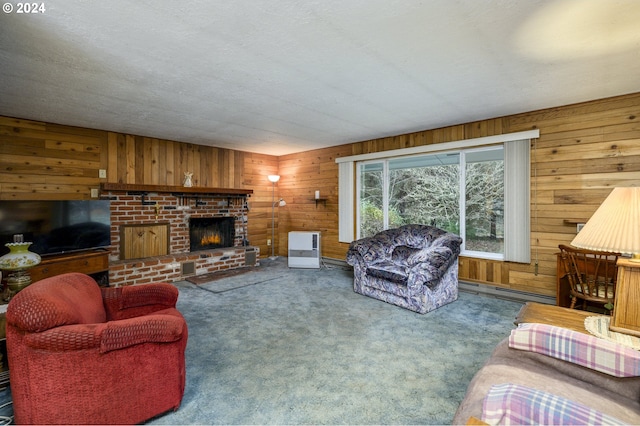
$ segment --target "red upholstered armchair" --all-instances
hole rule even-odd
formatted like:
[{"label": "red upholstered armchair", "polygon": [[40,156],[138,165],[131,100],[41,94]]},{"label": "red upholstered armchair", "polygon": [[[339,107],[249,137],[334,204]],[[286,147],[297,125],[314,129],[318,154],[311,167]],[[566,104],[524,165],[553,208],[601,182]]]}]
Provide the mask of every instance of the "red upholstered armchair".
[{"label": "red upholstered armchair", "polygon": [[69,273],[38,281],[20,292],[10,301],[7,311],[7,346],[14,411],[16,423],[45,424],[57,423],[70,424],[135,424],[179,407],[185,387],[185,363],[184,356],[188,333],[185,320],[175,308],[179,290],[170,284],[152,284],[114,288],[100,288],[90,276],[77,273]]}]

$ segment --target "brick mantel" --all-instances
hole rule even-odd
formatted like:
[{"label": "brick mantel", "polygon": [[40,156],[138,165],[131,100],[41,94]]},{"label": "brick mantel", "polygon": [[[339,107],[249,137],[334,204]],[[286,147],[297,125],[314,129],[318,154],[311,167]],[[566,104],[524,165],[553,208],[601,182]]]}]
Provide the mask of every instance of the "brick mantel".
[{"label": "brick mantel", "polygon": [[[110,200],[111,222],[111,246],[109,282],[111,286],[135,284],[162,281],[179,281],[191,275],[198,275],[225,269],[257,265],[259,256],[258,248],[247,245],[246,235],[248,211],[247,198],[253,191],[249,190],[210,188],[206,192],[199,188],[187,188],[171,186],[114,184],[102,183],[101,188],[101,198]],[[169,251],[167,255],[136,259],[122,260],[120,255],[121,227],[127,225],[158,224],[156,223],[169,223]],[[189,220],[193,217],[235,217],[235,238],[233,247],[190,252],[189,229]]]}]

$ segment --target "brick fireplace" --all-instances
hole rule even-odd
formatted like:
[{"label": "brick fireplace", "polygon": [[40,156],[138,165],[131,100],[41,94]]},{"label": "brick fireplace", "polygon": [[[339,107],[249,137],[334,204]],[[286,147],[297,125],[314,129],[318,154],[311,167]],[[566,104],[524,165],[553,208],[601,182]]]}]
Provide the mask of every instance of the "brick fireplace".
[{"label": "brick fireplace", "polygon": [[[247,194],[195,194],[191,193],[131,191],[111,189],[107,191],[103,190],[100,197],[110,199],[111,221],[111,234],[109,284],[115,286],[163,281],[170,282],[184,279],[188,277],[228,269],[258,265],[259,248],[247,245]],[[206,223],[226,224],[226,242],[200,245],[191,243],[190,222],[201,224]],[[134,227],[133,237],[138,245],[150,245],[148,253],[156,253],[156,246],[163,247],[162,255],[144,256],[145,248],[132,252],[144,257],[126,259],[125,252],[131,253],[130,248],[125,249],[123,244],[131,244],[124,240],[130,227]],[[198,233],[207,235],[213,231],[198,224]],[[169,231],[158,233],[156,226],[166,226]],[[150,232],[149,238],[145,239],[145,232]],[[169,241],[154,241],[165,238]]]}]

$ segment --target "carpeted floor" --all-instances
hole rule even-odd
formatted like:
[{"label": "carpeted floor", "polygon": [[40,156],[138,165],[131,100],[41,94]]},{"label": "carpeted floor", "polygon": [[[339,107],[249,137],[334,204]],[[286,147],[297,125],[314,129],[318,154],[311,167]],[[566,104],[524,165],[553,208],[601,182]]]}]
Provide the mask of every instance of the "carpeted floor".
[{"label": "carpeted floor", "polygon": [[[180,290],[178,306],[188,322],[189,332],[186,391],[180,410],[152,420],[152,424],[449,424],[469,382],[498,342],[509,334],[520,303],[461,293],[459,300],[424,316],[354,293],[351,272],[341,269],[288,269],[284,258],[276,261],[265,260],[255,271],[201,285],[185,282],[176,283]],[[226,291],[219,291],[220,282],[225,282]]]}]

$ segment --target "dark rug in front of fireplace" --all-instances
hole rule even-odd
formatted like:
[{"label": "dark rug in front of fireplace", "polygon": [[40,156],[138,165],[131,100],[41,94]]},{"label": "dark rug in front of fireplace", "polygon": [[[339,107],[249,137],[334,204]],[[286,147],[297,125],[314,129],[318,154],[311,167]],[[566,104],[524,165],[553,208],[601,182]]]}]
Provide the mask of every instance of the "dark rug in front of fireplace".
[{"label": "dark rug in front of fireplace", "polygon": [[195,276],[185,279],[188,281],[207,291],[214,293],[221,293],[271,281],[279,279],[283,276],[283,272],[276,268],[271,268],[243,267]]},{"label": "dark rug in front of fireplace", "polygon": [[190,282],[197,285],[207,283],[225,278],[231,277],[243,274],[249,272],[256,267],[243,267],[241,268],[237,268],[219,271],[214,272],[186,278],[186,281]]}]

